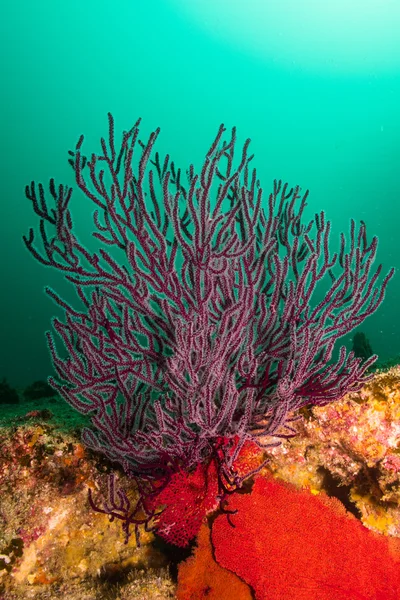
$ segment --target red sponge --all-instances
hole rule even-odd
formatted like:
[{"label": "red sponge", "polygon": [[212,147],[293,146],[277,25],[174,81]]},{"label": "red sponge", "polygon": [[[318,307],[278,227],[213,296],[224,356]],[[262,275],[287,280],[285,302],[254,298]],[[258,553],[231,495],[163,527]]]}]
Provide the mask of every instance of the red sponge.
[{"label": "red sponge", "polygon": [[217,495],[218,491],[218,484],[216,467],[213,461],[207,465],[199,464],[193,473],[179,472],[173,475],[169,483],[156,499],[158,506],[166,505],[164,509],[157,519],[156,532],[167,541],[180,547],[186,547],[192,538],[196,536],[207,513],[215,509],[218,505]]},{"label": "red sponge", "polygon": [[298,491],[293,486],[259,476],[255,481],[251,494],[233,494],[227,508],[239,511],[229,517],[235,528],[229,524],[227,516],[222,514],[215,520],[212,530],[212,541],[217,562],[223,567],[232,571],[254,589],[256,600],[398,600],[400,596],[400,540],[379,535],[367,529],[336,500],[323,495],[314,496],[308,491]]}]

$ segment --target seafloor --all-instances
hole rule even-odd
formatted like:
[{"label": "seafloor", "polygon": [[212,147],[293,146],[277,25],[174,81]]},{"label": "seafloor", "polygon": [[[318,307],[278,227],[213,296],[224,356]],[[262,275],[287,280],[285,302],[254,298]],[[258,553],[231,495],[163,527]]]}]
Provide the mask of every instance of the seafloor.
[{"label": "seafloor", "polygon": [[[194,550],[195,544],[184,550],[173,547],[153,533],[143,533],[141,548],[136,547],[135,535],[125,544],[120,522],[111,522],[106,515],[93,512],[88,505],[87,490],[106,486],[107,475],[115,466],[84,448],[80,442],[80,430],[87,421],[56,396],[50,398],[28,399],[18,389],[18,399],[0,405],[0,600],[16,600],[23,598],[42,600],[65,598],[72,600],[152,600],[218,598],[212,586],[203,584],[200,565],[197,570],[199,582],[191,575],[189,593],[187,569],[181,567]],[[303,411],[303,418],[296,423],[297,436],[270,450],[270,461],[265,472],[310,492],[315,496],[325,493],[336,498],[367,528],[386,538],[400,538],[400,366],[376,372],[373,379],[359,392],[347,395],[340,401],[326,406]],[[211,573],[216,563],[211,551],[207,559]],[[249,597],[265,600],[247,585]],[[216,516],[208,517],[208,528]]]}]

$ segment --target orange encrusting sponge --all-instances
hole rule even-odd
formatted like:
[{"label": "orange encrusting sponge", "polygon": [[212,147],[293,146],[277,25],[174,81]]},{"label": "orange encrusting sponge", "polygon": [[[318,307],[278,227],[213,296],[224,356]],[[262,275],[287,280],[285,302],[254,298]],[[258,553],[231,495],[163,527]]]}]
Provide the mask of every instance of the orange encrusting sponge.
[{"label": "orange encrusting sponge", "polygon": [[184,562],[179,565],[178,577],[177,600],[252,600],[252,596],[249,587],[234,574],[221,567],[213,559],[209,525],[203,524],[198,535],[196,548],[193,556],[190,557]]}]

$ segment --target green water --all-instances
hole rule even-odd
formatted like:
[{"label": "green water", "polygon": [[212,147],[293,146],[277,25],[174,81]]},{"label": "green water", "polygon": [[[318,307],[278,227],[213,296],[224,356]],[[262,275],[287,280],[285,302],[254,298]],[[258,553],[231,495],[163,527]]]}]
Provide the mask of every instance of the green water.
[{"label": "green water", "polygon": [[[107,133],[107,111],[114,113],[117,131],[128,129],[141,115],[143,138],[160,125],[159,151],[170,153],[177,164],[185,167],[192,162],[199,165],[221,122],[238,128],[239,142],[251,136],[256,165],[266,194],[277,177],[310,189],[309,214],[324,209],[333,223],[333,242],[348,226],[350,217],[367,222],[369,235],[378,234],[380,241],[378,258],[386,272],[390,266],[399,267],[400,185],[399,153],[400,143],[400,59],[399,10],[394,2],[365,2],[349,9],[343,2],[325,3],[326,13],[309,2],[266,2],[268,10],[262,11],[260,2],[190,2],[151,0],[64,2],[14,0],[2,8],[0,39],[2,62],[1,87],[1,212],[0,377],[5,376],[16,387],[47,377],[51,367],[44,335],[56,310],[42,288],[50,284],[69,299],[73,297],[60,275],[34,262],[23,245],[21,236],[37,223],[23,189],[31,180],[73,184],[73,173],[67,162],[67,150],[73,149],[81,133],[85,133],[86,152],[99,151],[99,138]],[[384,360],[400,352],[399,278],[396,274],[389,287],[384,305],[362,326],[375,352]],[[71,208],[74,220],[90,234],[90,209],[85,198],[76,191]]]}]

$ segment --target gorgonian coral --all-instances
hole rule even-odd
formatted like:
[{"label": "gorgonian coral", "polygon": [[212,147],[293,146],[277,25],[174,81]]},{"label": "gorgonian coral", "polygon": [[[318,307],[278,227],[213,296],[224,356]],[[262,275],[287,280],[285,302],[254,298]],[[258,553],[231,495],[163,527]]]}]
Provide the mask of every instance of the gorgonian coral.
[{"label": "gorgonian coral", "polygon": [[365,223],[351,223],[348,241],[342,233],[338,253],[330,252],[330,224],[322,211],[303,224],[307,195],[277,180],[265,202],[247,140],[237,155],[236,130],[225,140],[225,126],[221,126],[198,172],[192,164],[184,176],[167,155],[163,161],[154,149],[159,130],[152,132],[146,144],[139,140],[139,121],[123,135],[120,147],[116,147],[113,116],[109,115],[108,141],[101,139],[102,153],[82,156],[83,135],[70,156],[78,188],[95,207],[93,236],[99,249],[91,250],[79,241],[71,213],[72,188],[50,181],[51,207],[42,184],[26,186],[26,194],[40,220],[41,251],[36,247],[33,229],[23,241],[35,259],[62,272],[77,292],[81,305],[77,309],[48,287],[47,292],[64,312],[65,320],[53,319],[53,327],[65,346],[68,355],[58,353],[54,337],[48,332],[48,343],[57,375],[48,381],[77,410],[91,416],[93,427],[84,430],[84,443],[120,464],[139,486],[140,502],[133,509],[121,491],[101,509],[124,520],[127,533],[130,523],[139,524],[153,514],[145,500],[161,490],[180,469],[189,472],[201,464],[214,461],[217,469],[220,497],[255,471],[239,475],[233,467],[246,441],[263,449],[294,433],[290,425],[295,410],[307,405],[328,403],[361,386],[375,357],[363,363],[343,346],[334,359],[334,344],[380,306],[393,269],[380,281],[381,265],[373,271],[378,239],[367,240]]}]

